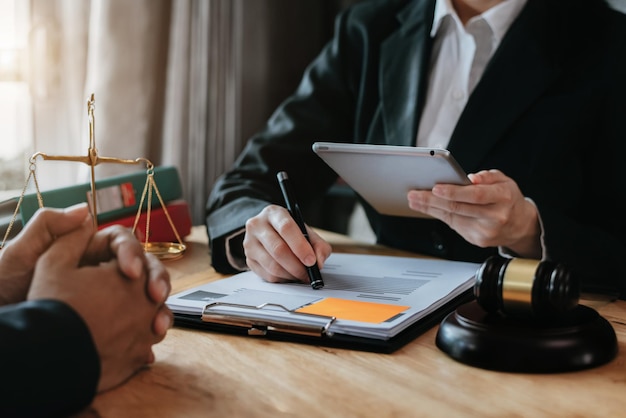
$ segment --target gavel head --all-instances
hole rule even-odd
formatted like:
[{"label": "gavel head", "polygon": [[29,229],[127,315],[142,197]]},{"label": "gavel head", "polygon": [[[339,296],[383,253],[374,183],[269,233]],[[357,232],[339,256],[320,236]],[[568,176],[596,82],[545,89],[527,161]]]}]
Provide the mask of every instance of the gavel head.
[{"label": "gavel head", "polygon": [[492,256],[483,263],[477,272],[474,288],[474,294],[479,305],[486,311],[492,313],[498,312],[505,315],[526,318],[539,318],[554,317],[571,310],[578,305],[580,294],[580,283],[565,266],[554,262]]}]

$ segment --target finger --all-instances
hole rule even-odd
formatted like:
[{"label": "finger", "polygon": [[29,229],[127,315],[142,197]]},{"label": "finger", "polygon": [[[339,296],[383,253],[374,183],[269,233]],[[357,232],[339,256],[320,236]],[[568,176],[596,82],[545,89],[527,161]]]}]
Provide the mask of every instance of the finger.
[{"label": "finger", "polygon": [[88,246],[93,234],[94,229],[91,217],[87,215],[80,227],[57,238],[48,249],[40,258],[39,262],[47,266],[46,268],[58,270],[69,266],[74,267],[79,265],[83,254]]},{"label": "finger", "polygon": [[435,196],[434,193],[427,191],[410,191],[408,194],[409,207],[414,210],[427,214],[432,217],[440,220],[452,227],[454,230],[455,222],[455,217],[459,216],[473,218],[477,217],[480,213],[480,209],[477,205],[466,204],[461,202],[448,200]]},{"label": "finger", "polygon": [[476,173],[469,174],[468,177],[473,184],[463,186],[447,184],[438,184],[433,187],[431,191],[434,196],[445,199],[468,203],[481,204],[495,203],[504,187],[496,187],[507,183],[511,180],[499,170],[493,169],[491,170],[483,170]]},{"label": "finger", "polygon": [[279,279],[269,274],[263,268],[257,261],[251,258],[246,258],[246,264],[250,270],[260,277],[264,280],[271,283],[279,282]]},{"label": "finger", "polygon": [[[317,262],[316,255],[311,244],[295,221],[286,209],[281,208],[283,213],[275,213],[270,217],[270,221],[274,229],[278,234],[282,242],[286,243],[290,250],[289,252],[294,255],[298,259],[300,263],[306,266],[312,266]],[[272,241],[263,242],[264,245],[272,255],[276,256],[278,252],[282,253],[286,252],[277,240]]]},{"label": "finger", "polygon": [[152,364],[154,363],[156,359],[154,353],[154,352],[151,348],[146,361],[146,364]]},{"label": "finger", "polygon": [[143,247],[129,229],[116,225],[104,229],[96,233],[83,259],[83,262],[94,265],[108,260],[117,257],[121,271],[129,278],[136,279],[143,277],[147,263]]},{"label": "finger", "polygon": [[[436,185],[432,190],[432,194],[437,198],[453,202],[466,203],[476,205],[489,205],[510,200],[513,195],[513,191],[511,187],[514,183],[505,177],[494,176],[490,173],[486,175],[490,178],[483,183],[465,186],[447,185]],[[500,180],[491,182],[497,178]]]},{"label": "finger", "polygon": [[320,269],[322,268],[326,260],[332,252],[332,246],[327,242],[313,229],[307,226],[307,230],[309,235],[310,241],[316,255],[317,264]]},{"label": "finger", "polygon": [[[264,267],[268,265],[268,263],[260,263],[253,259],[248,259],[247,261],[249,269],[252,271],[264,280],[271,283],[288,283],[299,282],[306,283],[307,281],[296,278],[291,277],[285,270],[283,274],[277,275],[274,274]],[[273,260],[269,264],[272,262],[276,262]]]},{"label": "finger", "polygon": [[156,314],[152,325],[152,329],[157,338],[157,342],[162,340],[165,336],[167,332],[171,327],[173,323],[173,315],[171,311],[167,306],[163,305]]},{"label": "finger", "polygon": [[315,255],[312,248],[286,209],[275,205],[271,205],[265,208],[260,215],[249,219],[246,223],[246,231],[243,243],[244,250],[247,260],[253,260],[269,273],[265,276],[261,276],[267,279],[274,277],[285,279],[297,278],[303,281],[307,277],[303,262],[295,255],[290,244],[285,240],[302,240],[313,261],[310,263],[315,263]]},{"label": "finger", "polygon": [[453,220],[460,217],[466,218],[467,222],[488,221],[493,218],[500,218],[499,213],[499,207],[498,202],[493,199],[483,199],[476,197],[474,202],[468,203],[458,200],[450,200],[434,198],[430,202],[429,214],[445,222],[452,227],[457,223]]},{"label": "finger", "polygon": [[247,259],[248,268],[258,276],[264,280],[271,283],[280,283],[282,280],[270,274],[263,267],[263,266],[253,259]]},{"label": "finger", "polygon": [[432,204],[431,202],[436,199],[431,191],[423,190],[412,190],[407,193],[407,197],[409,208],[416,211],[433,216],[435,216],[430,212]]},{"label": "finger", "polygon": [[498,245],[498,236],[496,231],[483,221],[472,218],[465,217],[453,214],[449,214],[446,222],[449,226],[460,234],[467,241],[472,244],[482,248]]},{"label": "finger", "polygon": [[[282,236],[278,235],[271,239],[266,239],[269,237],[262,237],[261,244],[265,250],[264,253],[269,255],[269,260],[266,259],[263,265],[269,272],[278,277],[286,279],[291,279],[295,278],[304,281],[308,278],[305,267],[315,265],[315,255],[312,248],[306,239],[301,234],[296,239],[303,239],[304,243],[295,244],[285,241]],[[309,246],[306,251],[312,254],[306,257],[306,261],[302,261],[294,252],[294,248],[299,248],[295,251],[302,251],[301,245]]]},{"label": "finger", "polygon": [[483,170],[476,173],[469,174],[468,177],[473,184],[491,184],[499,182],[506,181],[508,177],[503,174],[500,170],[494,169],[489,170]]},{"label": "finger", "polygon": [[[300,263],[310,266],[316,263],[316,258],[315,252],[300,228],[287,209],[281,206],[275,205],[269,205],[263,210],[259,216],[249,219],[246,225],[246,234],[251,233],[257,237],[265,247],[270,254],[274,255],[273,249],[280,241],[287,243],[291,250],[291,253],[300,260]],[[274,237],[277,233],[279,238]]]},{"label": "finger", "polygon": [[[306,271],[303,264],[293,254],[288,246],[276,232],[268,230],[264,235],[265,244],[255,237],[251,237],[247,233],[244,239],[244,252],[246,256],[246,261],[249,267],[267,281],[274,282],[297,279],[304,282],[306,277]],[[267,249],[272,246],[272,250]]]},{"label": "finger", "polygon": [[89,217],[88,207],[86,203],[82,203],[65,209],[61,209],[47,208],[39,209],[16,238],[10,244],[15,243],[21,247],[19,249],[22,253],[22,255],[35,260],[48,249],[57,236],[63,235],[80,227],[86,218]]},{"label": "finger", "polygon": [[146,256],[148,271],[147,293],[149,298],[156,304],[162,304],[167,298],[171,290],[171,286],[169,273],[159,259],[152,254],[147,254]]},{"label": "finger", "polygon": [[486,199],[489,189],[484,186],[472,185],[463,186],[438,184],[433,187],[431,192],[434,197],[440,200],[455,201],[469,203],[477,203]]}]

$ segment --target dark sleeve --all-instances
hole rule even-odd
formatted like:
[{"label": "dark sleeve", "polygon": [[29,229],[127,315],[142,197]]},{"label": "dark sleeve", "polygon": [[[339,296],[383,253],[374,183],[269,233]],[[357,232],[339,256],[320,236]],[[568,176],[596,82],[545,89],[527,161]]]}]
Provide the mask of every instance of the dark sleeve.
[{"label": "dark sleeve", "polygon": [[100,363],[97,351],[88,328],[80,316],[66,304],[51,300],[25,302],[0,308],[0,417],[46,417],[65,416],[79,411],[90,404],[96,392],[100,374]]},{"label": "dark sleeve", "polygon": [[[271,117],[263,130],[251,138],[231,169],[217,180],[208,199],[206,219],[213,265],[218,271],[228,273],[234,272],[225,257],[225,237],[244,227],[247,219],[258,214],[268,204],[283,204],[276,176],[277,171],[286,171],[298,191],[298,200],[306,220],[308,209],[321,200],[328,189],[337,180],[337,174],[324,163],[312,150],[313,143],[320,141],[361,143],[370,140],[382,143],[382,111],[379,105],[379,50],[389,35],[399,28],[398,13],[410,2],[406,0],[373,0],[355,4],[337,16],[333,38],[307,68],[296,91],[281,104]],[[378,121],[376,128],[372,128],[372,120]]]},{"label": "dark sleeve", "polygon": [[307,207],[307,198],[312,200],[320,197],[338,176],[311,150],[313,142],[328,140],[338,142],[352,141],[352,122],[354,118],[355,102],[349,83],[344,76],[345,69],[341,59],[341,51],[345,46],[342,40],[342,18],[338,18],[337,36],[328,44],[317,58],[307,69],[296,92],[284,101],[274,113],[263,130],[251,138],[232,169],[219,178],[213,188],[208,199],[206,220],[213,266],[217,270],[224,273],[235,272],[226,259],[225,238],[233,232],[243,228],[247,219],[256,215],[268,204],[282,204],[282,198],[276,177],[278,171],[286,171],[300,192],[298,196],[301,206]]}]

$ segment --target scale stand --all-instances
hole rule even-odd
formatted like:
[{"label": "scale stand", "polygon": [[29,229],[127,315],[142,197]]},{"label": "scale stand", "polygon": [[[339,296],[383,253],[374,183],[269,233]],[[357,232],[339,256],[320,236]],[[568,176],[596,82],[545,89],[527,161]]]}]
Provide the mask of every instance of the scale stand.
[{"label": "scale stand", "polygon": [[[161,260],[180,258],[184,253],[187,247],[183,243],[164,203],[154,179],[154,166],[147,158],[125,159],[99,156],[95,142],[95,119],[94,115],[95,103],[94,93],[90,97],[87,103],[89,122],[89,137],[90,141],[87,156],[52,156],[39,152],[35,153],[30,159],[29,173],[15,210],[0,247],[2,250],[12,228],[31,177],[35,184],[39,208],[43,208],[44,204],[36,177],[36,159],[40,156],[43,160],[77,162],[81,162],[91,167],[91,192],[90,207],[95,231],[97,229],[97,196],[95,184],[95,166],[101,163],[134,164],[144,163],[146,167],[146,181],[132,230],[134,234],[143,208],[143,204],[147,196],[146,217],[146,228],[145,239],[143,243],[144,251],[155,255]],[[177,242],[167,242],[153,243],[149,242],[150,230],[150,219],[152,203],[152,196],[153,190],[156,195],[172,230],[177,238]]]}]

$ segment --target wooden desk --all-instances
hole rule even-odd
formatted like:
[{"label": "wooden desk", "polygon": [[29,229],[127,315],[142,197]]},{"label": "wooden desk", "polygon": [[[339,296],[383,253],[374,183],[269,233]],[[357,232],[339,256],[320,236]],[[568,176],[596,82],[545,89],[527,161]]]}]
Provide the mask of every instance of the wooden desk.
[{"label": "wooden desk", "polygon": [[[296,344],[182,329],[171,329],[163,342],[155,346],[156,363],[134,377],[123,386],[97,397],[89,409],[79,415],[86,417],[248,417],[306,416],[323,417],[461,417],[465,416],[488,417],[609,417],[626,416],[626,301],[612,303],[595,302],[594,306],[613,324],[619,340],[619,355],[613,362],[601,367],[579,372],[548,375],[511,374],[483,370],[455,362],[434,345],[436,327],[393,354],[377,354]],[[190,245],[185,258],[168,263],[175,292],[222,276],[211,270],[204,228],[196,228],[188,240]],[[325,234],[336,251],[408,255],[375,246],[361,245],[335,234]]]}]

